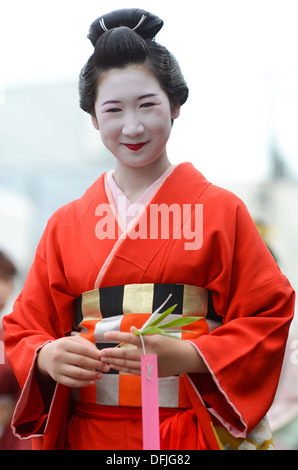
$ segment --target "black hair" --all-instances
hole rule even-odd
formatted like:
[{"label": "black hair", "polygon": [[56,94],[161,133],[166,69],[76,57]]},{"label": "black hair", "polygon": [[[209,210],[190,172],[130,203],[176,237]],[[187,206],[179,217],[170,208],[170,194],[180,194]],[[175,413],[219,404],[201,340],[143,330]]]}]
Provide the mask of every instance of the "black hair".
[{"label": "black hair", "polygon": [[83,110],[91,114],[95,114],[94,108],[100,79],[104,73],[113,68],[124,68],[130,65],[145,65],[156,76],[162,89],[167,93],[170,103],[173,108],[184,104],[188,97],[188,88],[176,59],[165,47],[155,42],[155,37],[163,25],[163,21],[155,15],[140,9],[120,9],[97,18],[91,25],[88,36],[94,47],[94,52],[89,59],[80,74],[79,85],[80,105]]},{"label": "black hair", "polygon": [[17,273],[16,267],[15,266],[9,257],[2,251],[0,251],[0,276],[4,276],[6,277],[13,278]]}]

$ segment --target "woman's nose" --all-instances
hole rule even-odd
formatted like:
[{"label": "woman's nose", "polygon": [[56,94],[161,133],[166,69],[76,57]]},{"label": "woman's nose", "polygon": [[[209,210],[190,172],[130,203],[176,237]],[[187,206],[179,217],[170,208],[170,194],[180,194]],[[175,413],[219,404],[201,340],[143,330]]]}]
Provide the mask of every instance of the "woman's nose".
[{"label": "woman's nose", "polygon": [[143,133],[144,131],[144,127],[142,123],[140,121],[137,116],[131,116],[126,119],[124,124],[123,126],[122,133],[127,137],[134,137],[139,135]]}]

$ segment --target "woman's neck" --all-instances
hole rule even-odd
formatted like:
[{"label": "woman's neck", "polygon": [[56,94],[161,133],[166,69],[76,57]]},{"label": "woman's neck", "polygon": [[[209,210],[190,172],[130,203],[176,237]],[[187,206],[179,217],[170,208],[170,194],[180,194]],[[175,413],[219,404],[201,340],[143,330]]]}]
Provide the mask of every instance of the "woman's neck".
[{"label": "woman's neck", "polygon": [[150,185],[154,183],[171,165],[170,161],[166,158],[159,159],[146,167],[133,167],[124,165],[118,160],[115,168],[114,177],[116,183],[126,196],[132,203],[136,202],[138,199]]}]

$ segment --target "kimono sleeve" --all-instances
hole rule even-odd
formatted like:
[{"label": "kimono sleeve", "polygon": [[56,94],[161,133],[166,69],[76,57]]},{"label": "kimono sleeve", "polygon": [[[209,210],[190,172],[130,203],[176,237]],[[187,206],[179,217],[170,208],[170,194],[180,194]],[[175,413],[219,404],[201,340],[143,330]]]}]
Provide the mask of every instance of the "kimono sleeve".
[{"label": "kimono sleeve", "polygon": [[35,375],[36,360],[40,348],[48,342],[67,335],[71,328],[71,305],[72,297],[69,293],[67,284],[63,272],[63,268],[59,254],[59,244],[55,238],[55,231],[52,226],[48,225],[38,246],[33,264],[29,272],[22,291],[14,305],[13,312],[5,316],[3,323],[5,334],[5,345],[7,358],[22,389],[22,393],[18,402],[12,424],[17,428],[16,433],[23,437],[42,434],[56,386],[54,381],[48,382],[45,388],[37,381]]},{"label": "kimono sleeve", "polygon": [[227,223],[217,234],[218,246],[221,247],[217,265],[222,267],[210,282],[208,288],[212,291],[213,303],[216,312],[223,317],[223,324],[209,335],[200,337],[193,343],[209,369],[211,374],[199,374],[191,376],[193,384],[209,408],[210,412],[236,437],[245,437],[265,416],[273,401],[279,380],[288,333],[294,310],[294,291],[286,278],[281,272],[271,254],[263,242],[244,204],[239,201],[233,215],[231,210],[225,214]]}]

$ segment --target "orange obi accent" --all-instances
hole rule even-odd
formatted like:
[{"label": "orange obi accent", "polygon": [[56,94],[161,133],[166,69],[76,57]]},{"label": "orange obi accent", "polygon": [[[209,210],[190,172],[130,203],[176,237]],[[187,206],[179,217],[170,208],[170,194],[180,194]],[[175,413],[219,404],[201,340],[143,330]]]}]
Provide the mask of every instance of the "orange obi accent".
[{"label": "orange obi accent", "polygon": [[[216,317],[210,306],[208,291],[202,287],[178,284],[131,284],[120,286],[106,287],[83,293],[76,301],[75,306],[76,310],[73,334],[79,334],[95,344],[100,349],[117,345],[104,339],[104,334],[108,331],[113,330],[125,332],[129,332],[132,325],[140,329],[150,316],[166,299],[171,294],[173,295],[165,306],[164,311],[172,305],[177,304],[175,309],[165,321],[170,321],[183,316],[199,316],[198,320],[183,329],[192,331],[188,332],[182,330],[177,335],[181,340],[194,339],[204,334],[209,334],[210,326],[220,325],[220,317]],[[112,370],[91,386],[73,390],[75,401],[105,406],[141,407],[141,377]],[[159,407],[164,408],[190,408],[191,404],[186,391],[183,376],[173,376],[158,379],[159,393]]]}]

